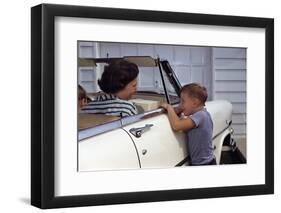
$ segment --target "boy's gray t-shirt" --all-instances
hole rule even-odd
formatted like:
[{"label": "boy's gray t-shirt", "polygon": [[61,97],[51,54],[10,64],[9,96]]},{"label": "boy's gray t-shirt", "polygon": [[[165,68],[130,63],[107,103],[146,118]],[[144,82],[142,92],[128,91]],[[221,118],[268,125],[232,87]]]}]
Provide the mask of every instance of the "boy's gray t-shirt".
[{"label": "boy's gray t-shirt", "polygon": [[204,108],[203,109],[189,116],[193,121],[195,123],[195,127],[187,132],[186,134],[187,138],[187,145],[189,154],[191,159],[191,163],[194,165],[206,164],[210,162],[214,157],[212,144],[213,124],[211,117],[208,111]]}]

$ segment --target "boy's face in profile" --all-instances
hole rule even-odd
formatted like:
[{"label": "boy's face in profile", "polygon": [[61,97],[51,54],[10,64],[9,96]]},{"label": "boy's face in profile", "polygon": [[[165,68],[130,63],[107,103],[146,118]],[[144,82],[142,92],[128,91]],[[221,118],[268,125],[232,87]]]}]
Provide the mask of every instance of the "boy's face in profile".
[{"label": "boy's face in profile", "polygon": [[199,100],[195,99],[197,98],[190,97],[188,93],[186,93],[182,92],[180,95],[180,107],[183,111],[184,115],[189,116],[191,114],[193,114],[198,107],[199,105]]}]

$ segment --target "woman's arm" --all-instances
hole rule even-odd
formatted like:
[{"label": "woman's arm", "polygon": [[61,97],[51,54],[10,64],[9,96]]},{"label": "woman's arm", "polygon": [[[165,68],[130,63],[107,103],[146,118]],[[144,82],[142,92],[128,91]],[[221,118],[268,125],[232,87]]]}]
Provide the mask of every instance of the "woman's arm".
[{"label": "woman's arm", "polygon": [[167,110],[168,116],[171,126],[174,131],[188,130],[194,128],[195,126],[194,122],[188,117],[184,119],[180,119],[176,113],[174,109],[171,105],[167,104],[162,104],[161,106]]}]

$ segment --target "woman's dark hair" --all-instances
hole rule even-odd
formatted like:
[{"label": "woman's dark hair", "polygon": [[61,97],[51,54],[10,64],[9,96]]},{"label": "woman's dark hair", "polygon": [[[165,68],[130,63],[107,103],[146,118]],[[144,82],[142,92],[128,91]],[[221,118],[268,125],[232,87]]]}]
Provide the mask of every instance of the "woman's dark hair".
[{"label": "woman's dark hair", "polygon": [[108,65],[104,67],[104,71],[102,75],[101,79],[98,80],[98,86],[99,84],[101,90],[106,93],[115,93],[123,89],[127,86],[127,84],[137,78],[139,71],[137,65],[133,63],[131,63],[125,60],[119,60],[112,62]]}]

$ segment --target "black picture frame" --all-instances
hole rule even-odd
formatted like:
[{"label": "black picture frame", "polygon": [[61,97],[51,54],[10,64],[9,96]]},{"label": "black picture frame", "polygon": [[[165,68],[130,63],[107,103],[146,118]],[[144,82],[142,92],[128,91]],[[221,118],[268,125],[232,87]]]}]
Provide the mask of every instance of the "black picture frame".
[{"label": "black picture frame", "polygon": [[[51,208],[70,207],[113,204],[178,200],[187,199],[210,198],[267,194],[274,194],[274,19],[266,18],[231,16],[187,13],[156,11],[124,9],[119,9],[96,7],[42,4],[31,8],[31,204],[42,209]],[[265,184],[258,185],[232,186],[210,188],[188,189],[122,193],[65,196],[57,197],[54,195],[55,183],[54,157],[55,115],[54,54],[55,49],[54,38],[54,25],[55,17],[68,17],[95,18],[117,20],[124,20],[153,22],[190,24],[245,27],[265,29],[266,44],[265,51],[265,95],[265,116],[265,162]]]}]

